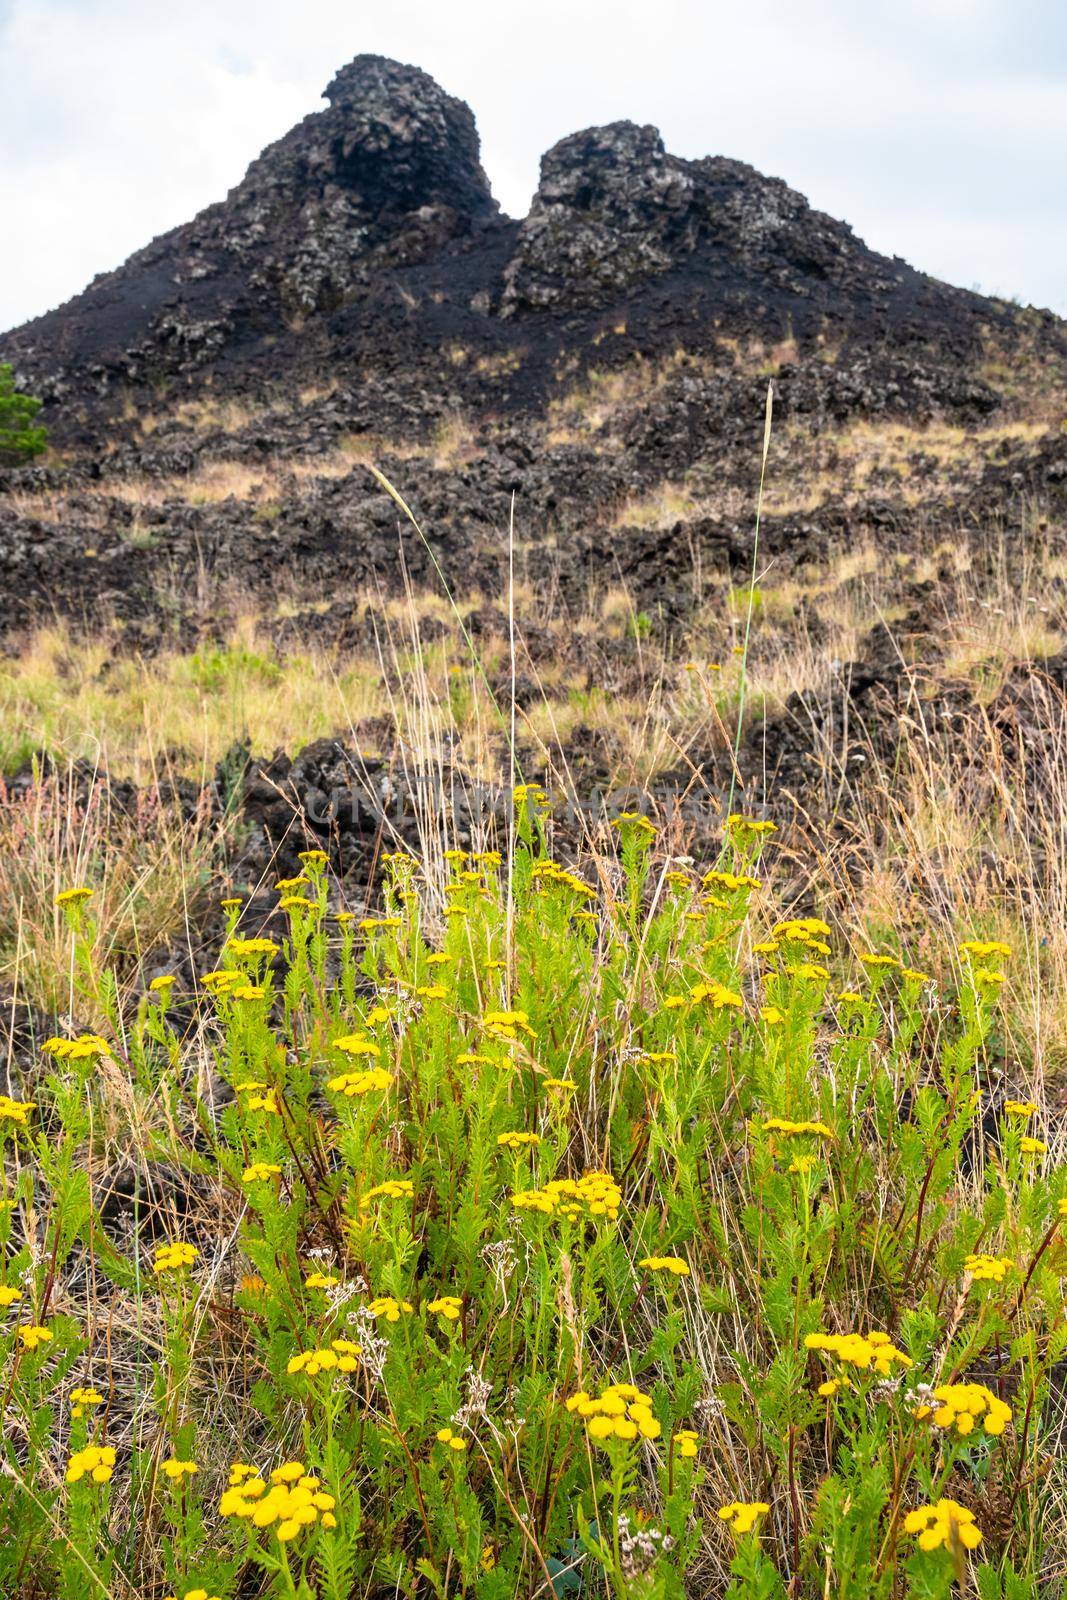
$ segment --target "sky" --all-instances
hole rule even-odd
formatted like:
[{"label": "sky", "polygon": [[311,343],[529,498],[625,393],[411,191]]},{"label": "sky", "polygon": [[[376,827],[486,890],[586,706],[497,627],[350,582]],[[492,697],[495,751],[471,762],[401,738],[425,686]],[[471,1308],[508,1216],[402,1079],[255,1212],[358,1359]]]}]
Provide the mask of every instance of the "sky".
[{"label": "sky", "polygon": [[0,329],[7,329],[64,301],[155,236],[223,196],[262,148],[309,112],[323,108],[322,92],[338,66],[364,50],[419,65],[475,110],[485,168],[504,211],[522,216],[536,186],[539,158],[556,140],[580,128],[625,117],[659,126],[669,151],[684,157],[719,154],[741,159],[797,188],[818,208],[847,221],[871,246],[954,283],[1067,313],[1067,9],[1062,0],[564,0],[505,5],[497,0],[68,0],[0,0]]}]

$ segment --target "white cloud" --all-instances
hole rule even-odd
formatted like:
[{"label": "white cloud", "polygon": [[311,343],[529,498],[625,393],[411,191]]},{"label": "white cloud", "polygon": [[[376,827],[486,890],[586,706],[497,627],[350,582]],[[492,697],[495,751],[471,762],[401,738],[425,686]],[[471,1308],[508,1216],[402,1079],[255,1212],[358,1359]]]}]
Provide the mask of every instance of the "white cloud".
[{"label": "white cloud", "polygon": [[1061,153],[1067,145],[1066,28],[1054,0],[1031,0],[1027,29],[1009,0],[899,0],[893,8],[857,7],[849,0],[750,0],[743,8],[723,0],[550,0],[522,13],[485,0],[379,5],[362,0],[181,0],[11,0],[0,16],[0,204],[8,247],[0,255],[0,328],[38,313],[81,289],[91,277],[225,193],[263,146],[320,104],[321,91],[338,66],[365,49],[419,64],[473,106],[482,136],[484,163],[505,210],[521,215],[536,182],[539,154],[556,139],[580,127],[620,117],[655,122],[679,155],[729,154],[788,180],[822,209],[844,217],[873,245],[959,283],[980,283],[1067,311],[1067,198]]}]

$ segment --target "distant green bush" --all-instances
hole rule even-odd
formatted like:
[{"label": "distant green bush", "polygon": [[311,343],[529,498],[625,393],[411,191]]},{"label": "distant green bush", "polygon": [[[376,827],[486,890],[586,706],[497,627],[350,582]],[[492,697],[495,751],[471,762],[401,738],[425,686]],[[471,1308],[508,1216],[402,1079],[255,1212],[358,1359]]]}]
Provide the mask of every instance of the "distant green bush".
[{"label": "distant green bush", "polygon": [[47,432],[43,426],[34,426],[33,421],[41,407],[41,401],[18,392],[15,387],[13,370],[10,364],[0,364],[0,465],[9,466],[18,465],[33,459],[45,449]]}]

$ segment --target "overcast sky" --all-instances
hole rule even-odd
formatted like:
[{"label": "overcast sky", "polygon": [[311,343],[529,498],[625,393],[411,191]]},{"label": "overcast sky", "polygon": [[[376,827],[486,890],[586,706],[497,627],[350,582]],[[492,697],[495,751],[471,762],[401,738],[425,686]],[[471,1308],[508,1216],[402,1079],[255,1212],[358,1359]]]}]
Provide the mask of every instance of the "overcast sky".
[{"label": "overcast sky", "polygon": [[848,221],[872,246],[952,282],[1067,312],[1067,4],[1062,0],[628,0],[530,0],[522,6],[479,0],[0,0],[0,328],[8,328],[63,301],[153,237],[225,194],[264,145],[316,108],[333,71],[358,52],[372,51],[420,65],[473,107],[480,130],[484,165],[504,210],[521,216],[536,184],[539,155],[557,139],[582,127],[624,117],[659,125],[669,149],[682,156],[727,154],[787,180],[821,209]]}]

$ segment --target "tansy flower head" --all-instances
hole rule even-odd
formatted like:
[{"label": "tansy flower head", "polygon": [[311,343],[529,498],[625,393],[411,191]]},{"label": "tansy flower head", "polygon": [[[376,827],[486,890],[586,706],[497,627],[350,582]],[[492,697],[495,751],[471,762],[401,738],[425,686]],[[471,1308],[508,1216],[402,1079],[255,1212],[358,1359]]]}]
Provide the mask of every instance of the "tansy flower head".
[{"label": "tansy flower head", "polygon": [[281,1166],[265,1162],[254,1162],[242,1172],[242,1183],[249,1184],[265,1181],[281,1174]]},{"label": "tansy flower head", "polygon": [[686,1429],[678,1429],[673,1436],[674,1441],[678,1446],[680,1457],[690,1459],[694,1458],[698,1455],[699,1436],[695,1431]]},{"label": "tansy flower head", "polygon": [[331,1091],[343,1095],[348,1098],[360,1097],[373,1092],[381,1092],[389,1088],[395,1081],[394,1075],[379,1066],[367,1070],[341,1074],[329,1080],[326,1087]]},{"label": "tansy flower head", "polygon": [[461,1436],[454,1433],[452,1429],[445,1427],[438,1430],[435,1435],[437,1441],[448,1446],[453,1451],[458,1453],[467,1449],[467,1441]]},{"label": "tansy flower head", "polygon": [[12,1286],[4,1285],[0,1285],[0,1307],[5,1309],[22,1301],[22,1292]]},{"label": "tansy flower head", "polygon": [[75,1453],[70,1458],[64,1479],[69,1484],[75,1484],[88,1475],[96,1484],[107,1484],[111,1479],[116,1458],[115,1448],[104,1446],[89,1446]]},{"label": "tansy flower head", "polygon": [[526,1147],[535,1147],[541,1143],[538,1133],[518,1131],[509,1131],[498,1135],[496,1141],[498,1146],[516,1150]]},{"label": "tansy flower head", "polygon": [[103,1396],[95,1388],[78,1386],[72,1389],[69,1397],[72,1417],[79,1418],[85,1415],[87,1410],[103,1403]]},{"label": "tansy flower head", "polygon": [[1009,1257],[999,1258],[984,1254],[969,1254],[964,1261],[964,1270],[976,1281],[989,1281],[1000,1283],[1015,1264]]},{"label": "tansy flower head", "polygon": [[33,1102],[21,1102],[0,1094],[0,1122],[7,1121],[22,1126],[27,1126],[29,1117],[35,1106]]},{"label": "tansy flower head", "polygon": [[180,1482],[183,1478],[195,1475],[199,1469],[195,1462],[171,1457],[161,1462],[161,1469],[167,1478],[174,1482]]},{"label": "tansy flower head", "polygon": [[979,1421],[985,1434],[995,1437],[1001,1435],[1012,1418],[1012,1410],[984,1385],[971,1383],[941,1385],[933,1390],[932,1397],[936,1405],[923,1403],[917,1407],[914,1414],[918,1420],[930,1419],[935,1427],[943,1431],[953,1429],[960,1437],[971,1435]]},{"label": "tansy flower head", "polygon": [[640,1260],[638,1264],[641,1268],[653,1273],[664,1273],[679,1277],[690,1277],[690,1269],[687,1262],[682,1258],[675,1256],[649,1256]]},{"label": "tansy flower head", "polygon": [[770,1507],[768,1503],[762,1502],[743,1503],[734,1501],[719,1508],[718,1517],[729,1524],[736,1536],[743,1536],[751,1532],[760,1518],[769,1513]]},{"label": "tansy flower head", "polygon": [[61,907],[73,907],[80,906],[95,892],[91,887],[83,886],[76,886],[61,891],[56,895],[54,903]]},{"label": "tansy flower head", "polygon": [[543,1188],[517,1192],[512,1195],[512,1204],[516,1209],[530,1210],[567,1221],[608,1219],[613,1221],[617,1218],[621,1204],[621,1192],[611,1174],[593,1172],[583,1175],[579,1180],[563,1179],[550,1180]]},{"label": "tansy flower head", "polygon": [[601,1444],[615,1439],[630,1443],[639,1438],[654,1440],[660,1436],[662,1429],[651,1410],[652,1398],[631,1384],[608,1385],[597,1398],[583,1390],[566,1400],[567,1410],[578,1414],[585,1422],[589,1439]]},{"label": "tansy flower head", "polygon": [[806,1349],[824,1352],[833,1356],[841,1363],[863,1371],[871,1370],[883,1377],[891,1376],[894,1366],[911,1367],[912,1359],[892,1344],[887,1334],[879,1332],[872,1332],[866,1335],[855,1333],[841,1335],[809,1334],[804,1341]]},{"label": "tansy flower head", "polygon": [[158,1275],[165,1272],[181,1270],[194,1264],[198,1256],[197,1247],[181,1241],[161,1246],[156,1252],[152,1270]]},{"label": "tansy flower head", "polygon": [[54,1333],[46,1327],[38,1325],[25,1324],[18,1327],[18,1337],[23,1347],[29,1351],[34,1351],[42,1345],[53,1341]]},{"label": "tansy flower head", "polygon": [[428,1311],[450,1321],[458,1320],[462,1310],[462,1299],[457,1296],[442,1296],[430,1301],[427,1306]]},{"label": "tansy flower head", "polygon": [[951,1499],[941,1498],[937,1503],[916,1509],[906,1515],[903,1525],[905,1533],[917,1536],[920,1550],[931,1552],[943,1546],[951,1550],[958,1546],[966,1550],[975,1550],[983,1538],[975,1523],[973,1513]]}]

